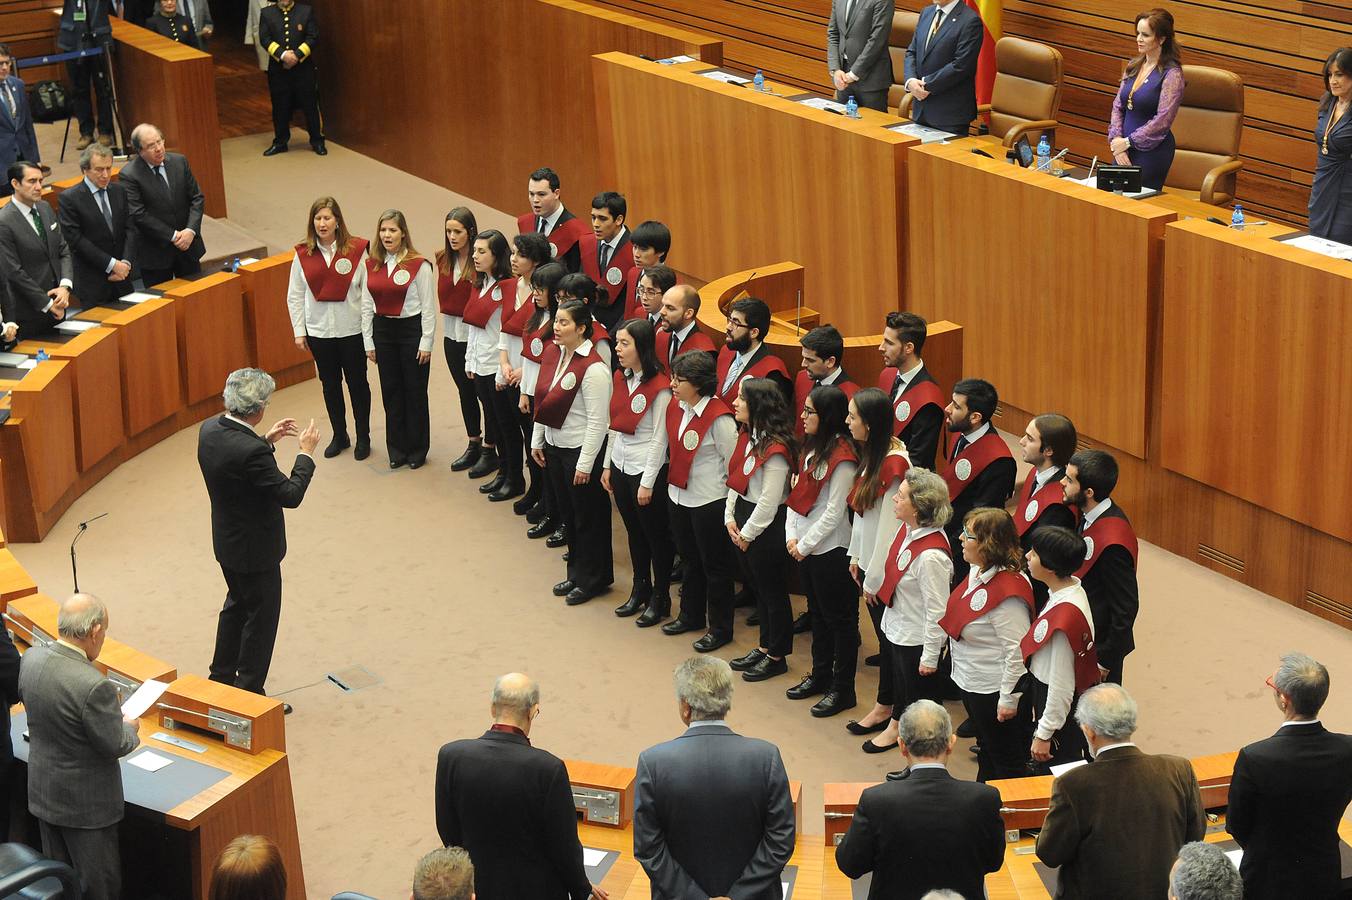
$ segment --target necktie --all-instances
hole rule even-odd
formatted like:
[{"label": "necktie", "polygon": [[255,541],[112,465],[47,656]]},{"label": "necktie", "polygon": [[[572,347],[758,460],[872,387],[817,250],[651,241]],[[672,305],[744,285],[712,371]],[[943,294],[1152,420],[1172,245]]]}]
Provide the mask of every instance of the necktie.
[{"label": "necktie", "polygon": [[171,190],[165,168],[162,164],[156,167],[158,173],[165,185],[167,191]]},{"label": "necktie", "polygon": [[672,332],[669,347],[669,363],[673,361],[678,356],[681,340],[677,333]]},{"label": "necktie", "polygon": [[111,232],[113,226],[112,216],[107,196],[106,189],[101,189],[97,192],[98,196],[98,201],[101,211]]},{"label": "necktie", "polygon": [[732,384],[734,384],[743,364],[743,360],[739,354],[731,362],[728,373],[723,385],[721,393],[726,393]]},{"label": "necktie", "polygon": [[179,5],[181,14],[185,16],[190,22],[192,18],[192,7],[191,0],[180,0]]},{"label": "necktie", "polygon": [[607,243],[601,243],[599,250],[599,267],[602,277],[605,277],[606,268],[613,248]]},{"label": "necktie", "polygon": [[538,217],[538,224],[537,229],[538,233],[545,234],[546,232],[546,219],[543,217]]},{"label": "necktie", "polygon": [[848,23],[852,12],[853,0],[844,0],[843,7],[843,13],[842,24]]},{"label": "necktie", "polygon": [[926,44],[926,50],[938,30],[944,17],[944,13],[941,8],[934,17],[931,28],[927,37]]},{"label": "necktie", "polygon": [[955,445],[954,452],[954,457],[955,459],[965,450],[968,445],[967,437],[961,435]]},{"label": "necktie", "polygon": [[7,107],[11,118],[17,118],[17,106],[10,84],[4,83],[4,93]]},{"label": "necktie", "polygon": [[890,397],[894,400],[896,399],[903,384],[903,376],[899,373],[895,378],[890,393]]},{"label": "necktie", "polygon": [[43,226],[37,209],[35,207],[30,209],[30,218],[36,232],[39,237],[43,237]]}]

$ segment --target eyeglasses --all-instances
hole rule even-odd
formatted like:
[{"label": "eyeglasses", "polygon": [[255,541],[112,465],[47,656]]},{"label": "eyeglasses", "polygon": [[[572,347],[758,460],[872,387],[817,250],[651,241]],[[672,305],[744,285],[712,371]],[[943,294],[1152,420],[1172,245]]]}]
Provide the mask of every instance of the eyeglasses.
[{"label": "eyeglasses", "polygon": [[817,415],[817,411],[811,407],[805,406],[800,414],[802,418],[806,419],[808,417]]},{"label": "eyeglasses", "polygon": [[730,319],[728,321],[726,330],[729,331],[736,329],[748,330],[750,326],[745,323]]},{"label": "eyeglasses", "polygon": [[662,293],[660,289],[653,287],[646,287],[639,285],[637,289],[637,293],[648,296],[658,296]]},{"label": "eyeglasses", "polygon": [[963,528],[960,534],[961,540],[975,540],[975,536],[969,531],[965,528]]},{"label": "eyeglasses", "polygon": [[1273,676],[1271,675],[1265,679],[1265,685],[1275,691],[1279,691],[1275,684],[1273,680]]}]

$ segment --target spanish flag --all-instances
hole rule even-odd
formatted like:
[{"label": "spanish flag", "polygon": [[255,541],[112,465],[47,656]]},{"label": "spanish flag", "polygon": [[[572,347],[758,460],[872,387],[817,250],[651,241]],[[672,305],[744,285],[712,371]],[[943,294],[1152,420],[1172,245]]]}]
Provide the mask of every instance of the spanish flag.
[{"label": "spanish flag", "polygon": [[976,79],[976,88],[977,102],[981,104],[990,104],[996,73],[996,61],[995,44],[1002,36],[1002,10],[1003,0],[964,0],[982,19],[984,32],[983,43],[979,58]]}]

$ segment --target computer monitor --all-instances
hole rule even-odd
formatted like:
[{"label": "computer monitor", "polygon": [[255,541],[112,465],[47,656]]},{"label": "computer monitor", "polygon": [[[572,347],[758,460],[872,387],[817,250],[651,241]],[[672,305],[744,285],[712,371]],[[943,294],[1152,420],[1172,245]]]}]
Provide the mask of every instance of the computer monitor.
[{"label": "computer monitor", "polygon": [[1140,166],[1122,165],[1100,165],[1097,171],[1097,185],[1100,190],[1117,193],[1139,193],[1142,189],[1142,178]]}]

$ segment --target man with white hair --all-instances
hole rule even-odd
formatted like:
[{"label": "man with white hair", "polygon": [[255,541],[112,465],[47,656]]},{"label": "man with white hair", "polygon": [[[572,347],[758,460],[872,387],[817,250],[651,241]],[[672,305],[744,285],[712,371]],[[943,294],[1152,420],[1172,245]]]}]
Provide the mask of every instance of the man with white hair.
[{"label": "man with white hair", "polygon": [[93,664],[104,644],[109,623],[108,609],[101,599],[88,594],[73,594],[61,604],[58,614],[58,641],[46,646],[34,646],[22,657],[18,690],[25,707],[29,737],[28,808],[39,821],[43,855],[71,864],[83,881],[85,900],[118,900],[121,885],[118,826],[125,812],[119,759],[139,746],[137,721],[123,718],[115,688]]},{"label": "man with white hair", "polygon": [[1244,895],[1243,884],[1239,873],[1219,845],[1199,842],[1184,844],[1170,872],[1168,900],[1243,900]]},{"label": "man with white hair", "polygon": [[[210,679],[263,695],[281,610],[281,562],[287,550],[283,509],[294,509],[301,504],[314,471],[313,452],[321,436],[313,420],[302,432],[293,418],[282,418],[263,437],[256,433],[276,384],[266,372],[248,367],[229,374],[223,394],[225,414],[205,421],[199,431],[198,458],[211,502],[213,545],[229,591],[219,617],[214,655],[210,668]],[[289,477],[278,468],[274,454],[277,441],[298,434],[300,448]]]},{"label": "man with white hair", "polygon": [[733,693],[732,670],[726,661],[708,655],[689,658],[676,668],[674,677],[679,717],[688,729],[680,737],[642,751],[637,764],[634,821],[634,855],[649,876],[653,900],[736,897],[740,900],[778,900],[782,897],[781,874],[795,846],[795,818],[786,774],[779,751],[772,743],[735,734],[726,724]]},{"label": "man with white hair", "polygon": [[1075,714],[1095,762],[1062,774],[1054,783],[1049,812],[1036,844],[1037,856],[1047,866],[1060,867],[1056,897],[1119,900],[1164,896],[1168,890],[1169,872],[1183,844],[1201,839],[1205,832],[1205,814],[1196,777],[1188,760],[1172,755],[1146,755],[1130,740],[1137,727],[1137,705],[1124,688],[1111,682],[1092,687],[1081,696]]},{"label": "man with white hair", "polygon": [[137,155],[121,168],[119,178],[127,193],[127,214],[136,233],[135,245],[142,278],[148,287],[176,277],[197,274],[205,251],[201,234],[205,198],[184,155],[167,151],[165,135],[153,124],[141,123],[131,131],[130,142]]}]

